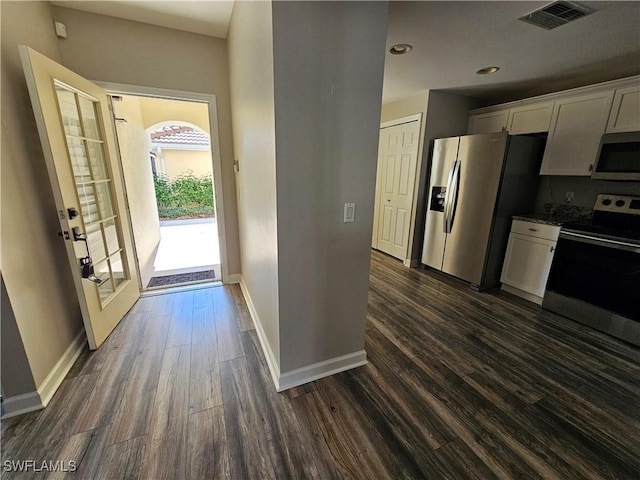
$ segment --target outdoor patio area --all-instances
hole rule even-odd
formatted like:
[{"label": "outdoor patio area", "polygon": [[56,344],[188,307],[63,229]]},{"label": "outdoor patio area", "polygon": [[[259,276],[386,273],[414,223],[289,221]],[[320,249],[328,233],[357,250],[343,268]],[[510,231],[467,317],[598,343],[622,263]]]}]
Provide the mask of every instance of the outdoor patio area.
[{"label": "outdoor patio area", "polygon": [[215,274],[213,280],[221,280],[220,257],[216,218],[202,218],[199,219],[160,221],[160,232],[161,238],[154,262],[154,277],[164,277],[172,275],[191,274],[213,270]]}]

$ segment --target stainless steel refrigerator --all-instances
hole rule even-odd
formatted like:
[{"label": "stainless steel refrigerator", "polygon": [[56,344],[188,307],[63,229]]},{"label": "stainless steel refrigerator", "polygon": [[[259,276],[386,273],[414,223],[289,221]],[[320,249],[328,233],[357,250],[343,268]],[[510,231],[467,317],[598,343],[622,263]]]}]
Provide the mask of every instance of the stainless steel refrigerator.
[{"label": "stainless steel refrigerator", "polygon": [[506,132],[439,139],[434,141],[427,215],[422,257],[422,262],[426,265],[469,282],[473,289],[482,290],[498,285],[511,223],[511,216],[533,212],[539,181],[539,171],[544,145],[544,138],[529,136],[509,136]]}]

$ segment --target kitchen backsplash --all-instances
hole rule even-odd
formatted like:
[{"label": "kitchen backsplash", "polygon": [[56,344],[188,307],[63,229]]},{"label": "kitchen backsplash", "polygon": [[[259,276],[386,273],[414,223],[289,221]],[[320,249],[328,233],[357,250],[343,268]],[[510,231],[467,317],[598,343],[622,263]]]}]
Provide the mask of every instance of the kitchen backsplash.
[{"label": "kitchen backsplash", "polygon": [[[640,182],[619,182],[613,181],[593,180],[589,177],[553,176],[541,176],[537,196],[535,213],[548,213],[545,208],[547,204],[566,207],[583,207],[588,209],[592,209],[595,203],[597,195],[602,193],[640,196]],[[567,192],[573,192],[574,197],[569,203],[564,199]]]}]

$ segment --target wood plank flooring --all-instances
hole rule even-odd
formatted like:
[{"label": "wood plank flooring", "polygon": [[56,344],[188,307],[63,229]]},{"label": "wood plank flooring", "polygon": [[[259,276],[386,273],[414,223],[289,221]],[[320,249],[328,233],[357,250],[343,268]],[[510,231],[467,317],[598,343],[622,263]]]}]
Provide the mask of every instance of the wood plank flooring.
[{"label": "wood plank flooring", "polygon": [[[220,287],[142,298],[98,352],[84,352],[46,409],[2,422],[2,460],[74,460],[79,467],[76,473],[48,475],[53,478],[149,479],[394,478],[462,479],[525,478],[570,479],[640,479],[640,349],[550,313],[499,290],[480,294],[445,276],[419,269],[406,269],[400,262],[373,251],[366,342],[369,365],[276,394],[257,337],[238,286]],[[45,474],[3,472],[2,478],[43,478]]]}]

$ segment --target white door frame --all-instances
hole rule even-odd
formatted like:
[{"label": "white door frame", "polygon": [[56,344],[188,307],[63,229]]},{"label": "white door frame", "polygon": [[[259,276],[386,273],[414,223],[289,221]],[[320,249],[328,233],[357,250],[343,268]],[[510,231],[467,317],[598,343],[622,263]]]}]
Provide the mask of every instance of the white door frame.
[{"label": "white door frame", "polygon": [[[380,177],[381,173],[380,164],[380,155],[378,150],[375,196],[374,205],[374,214],[372,238],[372,248],[378,249],[378,228],[380,200]],[[421,122],[422,118],[422,113],[415,114],[380,123],[380,130],[387,128],[409,123],[416,121]],[[419,179],[416,173],[413,189],[413,199],[411,209],[412,213],[411,218],[411,223],[409,231],[409,236],[413,235],[415,223],[414,209],[416,200],[415,196]],[[416,168],[416,172],[420,164],[421,145],[418,145]],[[423,127],[419,122],[420,134],[417,142],[423,142],[421,127]],[[406,266],[407,260],[403,260]],[[408,247],[411,247],[410,242]]]},{"label": "white door frame", "polygon": [[[222,183],[222,173],[217,110],[217,97],[213,94],[208,94],[175,90],[99,81],[91,80],[110,94],[123,95],[132,95],[146,97],[188,101],[195,101],[208,104],[211,151],[213,163],[214,194],[216,207],[216,220],[220,252],[222,283],[228,283],[229,275],[228,270],[225,219],[224,198]],[[136,262],[138,270],[140,265]]]}]

